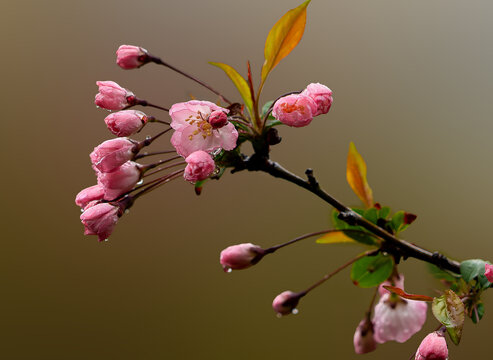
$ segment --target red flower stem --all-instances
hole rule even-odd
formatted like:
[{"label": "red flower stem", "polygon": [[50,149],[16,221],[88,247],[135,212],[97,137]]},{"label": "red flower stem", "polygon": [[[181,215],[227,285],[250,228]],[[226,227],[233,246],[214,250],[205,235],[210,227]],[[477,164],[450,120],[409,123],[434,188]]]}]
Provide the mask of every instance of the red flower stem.
[{"label": "red flower stem", "polygon": [[155,174],[164,170],[172,168],[181,165],[183,165],[188,164],[184,161],[176,163],[163,167],[159,168],[152,172],[148,173],[143,176],[143,178],[151,176]]},{"label": "red flower stem", "polygon": [[134,151],[137,152],[144,147],[147,146],[151,145],[156,139],[163,135],[172,130],[172,128],[170,127],[168,128],[154,136],[146,139],[138,143]]},{"label": "red flower stem", "polygon": [[143,174],[149,170],[154,168],[165,163],[181,158],[180,154],[175,156],[168,159],[162,160],[161,160],[155,163],[141,166],[141,168],[140,169],[142,174]]},{"label": "red flower stem", "polygon": [[160,65],[162,65],[194,81],[203,86],[220,97],[222,101],[223,101],[229,104],[233,103],[230,101],[220,93],[207,84],[198,79],[191,75],[181,70],[180,70],[173,66],[165,62],[160,58],[149,54],[148,58],[150,61]]},{"label": "red flower stem", "polygon": [[309,292],[322,284],[333,276],[340,272],[340,271],[344,269],[358,260],[364,257],[369,256],[375,255],[381,250],[379,249],[375,249],[377,250],[373,250],[367,251],[359,255],[342,265],[332,272],[328,274],[327,274],[321,279],[309,287],[305,290],[301,292],[302,296],[306,295]]},{"label": "red flower stem", "polygon": [[154,190],[160,186],[165,184],[179,177],[184,171],[184,169],[181,169],[174,172],[156,180],[157,181],[153,184],[148,186],[136,194],[132,196],[134,200],[150,191]]},{"label": "red flower stem", "polygon": [[153,116],[149,116],[147,117],[148,121],[148,122],[152,122],[161,123],[166,125],[170,125],[170,123],[169,122],[157,119]]},{"label": "red flower stem", "polygon": [[289,241],[288,242],[273,246],[269,248],[264,250],[266,255],[267,254],[272,253],[283,247],[287,246],[299,241],[315,236],[331,232],[332,230],[321,230],[323,231],[314,232],[302,235]]},{"label": "red flower stem", "polygon": [[145,157],[150,156],[163,154],[176,153],[176,150],[165,150],[167,151],[149,152],[145,152],[136,156],[134,159],[135,160]]}]

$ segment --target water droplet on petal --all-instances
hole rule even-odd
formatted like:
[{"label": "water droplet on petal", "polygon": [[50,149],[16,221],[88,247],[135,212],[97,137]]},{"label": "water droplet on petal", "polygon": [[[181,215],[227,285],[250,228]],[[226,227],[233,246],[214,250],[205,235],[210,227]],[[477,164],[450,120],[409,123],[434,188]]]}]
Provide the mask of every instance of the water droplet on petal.
[{"label": "water droplet on petal", "polygon": [[226,271],[227,273],[231,273],[232,272],[232,268],[228,268]]},{"label": "water droplet on petal", "polygon": [[299,313],[299,310],[296,308],[295,307],[292,311],[292,315],[293,314],[295,315]]},{"label": "water droplet on petal", "polygon": [[140,185],[143,184],[144,180],[143,179],[139,180],[136,184],[136,185]]},{"label": "water droplet on petal", "polygon": [[220,168],[218,167],[216,167],[211,175],[214,176],[214,175],[218,175],[220,172]]}]

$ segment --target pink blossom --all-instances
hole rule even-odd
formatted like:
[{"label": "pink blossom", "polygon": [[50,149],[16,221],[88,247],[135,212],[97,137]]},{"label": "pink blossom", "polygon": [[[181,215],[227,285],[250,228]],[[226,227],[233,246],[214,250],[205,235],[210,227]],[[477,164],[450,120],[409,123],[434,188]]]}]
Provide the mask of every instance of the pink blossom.
[{"label": "pink blossom", "polygon": [[91,202],[97,200],[102,200],[104,196],[104,191],[103,187],[98,184],[84,189],[79,192],[76,197],[75,201],[76,205],[81,207],[84,208]]},{"label": "pink blossom", "polygon": [[194,152],[188,156],[185,160],[188,163],[185,169],[184,176],[185,180],[192,182],[196,182],[208,178],[213,172],[215,168],[215,163],[211,156],[207,153],[203,151],[199,150]]},{"label": "pink blossom", "polygon": [[116,83],[112,81],[97,81],[96,83],[99,88],[99,93],[95,97],[95,104],[99,107],[110,110],[120,110],[124,108],[129,105],[126,97],[133,96],[133,93],[124,88],[123,88]]},{"label": "pink blossom", "polygon": [[262,258],[264,254],[264,250],[260,247],[251,243],[242,244],[230,246],[223,250],[220,255],[220,262],[225,272],[229,272],[232,270],[236,270],[245,269],[255,264]]},{"label": "pink blossom", "polygon": [[121,68],[126,69],[132,69],[137,68],[143,65],[148,62],[147,55],[147,50],[140,47],[129,45],[121,45],[116,52],[117,58],[116,62]]},{"label": "pink blossom", "polygon": [[220,110],[214,110],[210,115],[208,121],[213,128],[216,129],[220,128],[224,126],[228,123],[227,114],[224,112]]},{"label": "pink blossom", "polygon": [[229,122],[221,128],[216,129],[208,122],[210,114],[214,111],[220,111],[228,114],[228,109],[222,108],[208,101],[199,101],[194,100],[186,102],[174,104],[171,108],[169,112],[172,119],[171,126],[176,130],[171,138],[171,142],[179,154],[185,157],[196,151],[201,150],[208,152],[221,148],[225,150],[233,150],[236,146],[236,141],[238,137],[238,133],[233,124]]},{"label": "pink blossom", "polygon": [[295,293],[291,291],[285,291],[275,297],[273,301],[272,306],[274,310],[278,316],[287,315],[293,313],[297,313],[296,308],[300,298],[300,293]]},{"label": "pink blossom", "polygon": [[[379,288],[381,296],[375,308],[373,320],[374,330],[374,338],[379,343],[383,343],[387,341],[394,340],[401,343],[406,341],[413,335],[421,329],[426,319],[427,308],[427,304],[421,301],[405,300],[393,294],[382,288]],[[394,279],[394,286],[403,289],[404,281],[403,275],[399,275],[398,279]]]},{"label": "pink blossom", "polygon": [[105,118],[105,122],[109,130],[115,135],[121,137],[129,136],[136,133],[141,130],[143,126],[147,123],[148,118],[143,112],[135,110],[123,110],[118,112],[112,113]]},{"label": "pink blossom", "polygon": [[307,88],[301,93],[311,98],[315,102],[317,106],[317,110],[313,114],[313,116],[317,116],[322,114],[326,114],[329,110],[333,101],[332,92],[328,87],[322,84],[318,83],[312,83],[307,86]]},{"label": "pink blossom", "polygon": [[484,274],[488,280],[488,281],[493,283],[493,265],[487,264],[485,264],[485,274]]},{"label": "pink blossom", "polygon": [[95,168],[102,172],[109,172],[113,171],[120,166],[134,157],[134,151],[136,144],[127,138],[117,138],[105,141],[96,147],[90,155],[91,161]]},{"label": "pink blossom", "polygon": [[141,172],[137,163],[130,161],[128,161],[112,172],[100,173],[98,177],[98,181],[102,186],[104,190],[104,200],[113,200],[134,188],[141,176]]},{"label": "pink blossom", "polygon": [[309,97],[302,94],[293,94],[283,97],[275,102],[273,109],[272,114],[276,119],[289,126],[296,127],[301,127],[309,125],[313,118],[314,114],[317,110],[317,104]]},{"label": "pink blossom", "polygon": [[85,235],[98,235],[99,241],[103,241],[109,237],[113,230],[118,220],[120,213],[119,207],[106,203],[98,203],[90,207],[86,207],[80,218],[85,228]]},{"label": "pink blossom", "polygon": [[415,360],[448,360],[448,350],[445,338],[441,332],[432,332],[425,337],[421,343],[416,353]]},{"label": "pink blossom", "polygon": [[358,354],[363,354],[371,352],[375,350],[377,345],[373,335],[373,324],[368,318],[364,318],[359,324],[355,332],[353,340],[355,352]]}]

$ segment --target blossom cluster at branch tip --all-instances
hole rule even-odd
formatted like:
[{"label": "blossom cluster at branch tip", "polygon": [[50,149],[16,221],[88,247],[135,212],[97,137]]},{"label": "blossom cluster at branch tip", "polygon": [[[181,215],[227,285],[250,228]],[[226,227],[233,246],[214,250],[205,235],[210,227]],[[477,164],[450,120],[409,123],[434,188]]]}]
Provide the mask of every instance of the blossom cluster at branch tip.
[{"label": "blossom cluster at branch tip", "polygon": [[98,107],[109,110],[121,110],[130,105],[132,105],[128,102],[128,98],[134,96],[134,94],[128,90],[122,87],[115,82],[111,81],[98,81],[95,83],[99,86],[99,91],[95,98],[95,103]]},{"label": "blossom cluster at branch tip", "polygon": [[299,94],[293,94],[283,97],[276,101],[272,110],[272,114],[276,119],[289,126],[296,127],[303,127],[309,125],[315,116],[327,113],[329,110],[333,101],[332,92],[329,88],[324,85],[317,83],[312,83],[304,90]]},{"label": "blossom cluster at branch tip", "polygon": [[[222,126],[218,128],[216,122],[213,126],[209,121],[211,114],[217,111],[227,114],[229,110],[218,106],[208,101],[203,101],[193,100],[191,101],[174,104],[170,109],[169,114],[172,119],[171,126],[175,131],[171,138],[171,143],[179,154],[186,158],[192,153],[199,150],[210,152],[221,148],[225,150],[232,150],[236,147],[236,143],[238,136],[238,132],[232,123],[228,121]],[[216,113],[214,113],[213,120],[216,118]]]},{"label": "blossom cluster at branch tip", "polygon": [[427,335],[422,341],[418,348],[415,356],[415,360],[448,360],[448,350],[446,341],[444,335],[443,331],[436,331]]},{"label": "blossom cluster at branch tip", "polygon": [[223,250],[220,255],[220,262],[225,272],[229,272],[232,270],[236,270],[245,269],[257,263],[261,260],[265,253],[263,249],[260,247],[251,243],[245,243],[241,244],[230,246]]},{"label": "blossom cluster at branch tip", "polygon": [[116,63],[123,69],[134,69],[139,67],[143,65],[148,62],[148,54],[147,50],[137,46],[129,45],[121,45],[116,52],[117,58]]}]

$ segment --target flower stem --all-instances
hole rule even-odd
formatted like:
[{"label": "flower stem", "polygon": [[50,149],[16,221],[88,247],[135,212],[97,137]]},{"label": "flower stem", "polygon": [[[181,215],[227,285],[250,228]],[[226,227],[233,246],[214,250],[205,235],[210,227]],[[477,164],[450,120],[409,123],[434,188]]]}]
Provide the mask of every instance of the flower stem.
[{"label": "flower stem", "polygon": [[184,165],[187,163],[184,161],[176,163],[163,167],[159,168],[152,172],[148,173],[143,176],[144,178],[147,177],[151,176],[155,174],[164,170],[169,169],[180,165]]},{"label": "flower stem", "polygon": [[230,101],[220,93],[207,84],[198,79],[191,75],[181,70],[180,70],[173,66],[165,62],[160,58],[149,54],[149,60],[157,64],[162,65],[194,81],[208,89],[212,92],[219,96],[221,100],[229,104],[233,103]]},{"label": "flower stem", "polygon": [[176,153],[176,150],[165,150],[167,151],[149,152],[145,152],[136,156],[134,159],[136,160],[145,157],[150,156],[163,154]]}]

